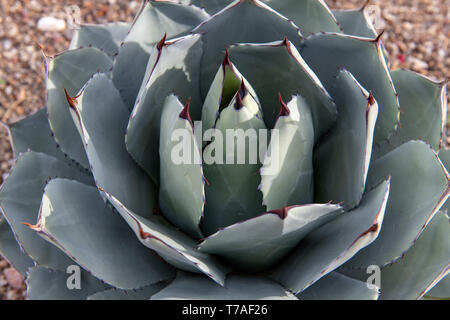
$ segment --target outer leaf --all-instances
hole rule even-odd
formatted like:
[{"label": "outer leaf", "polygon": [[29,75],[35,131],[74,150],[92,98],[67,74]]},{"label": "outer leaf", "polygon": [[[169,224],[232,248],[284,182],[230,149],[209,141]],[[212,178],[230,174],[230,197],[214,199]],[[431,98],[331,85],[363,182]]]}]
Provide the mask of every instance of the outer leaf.
[{"label": "outer leaf", "polygon": [[[450,170],[450,149],[441,149],[438,154],[440,159],[445,167],[447,171]],[[449,213],[450,211],[450,201],[446,201],[442,207],[443,211],[444,210],[446,209]]]},{"label": "outer leaf", "polygon": [[[160,146],[159,152],[160,156],[160,174],[159,203],[165,218],[166,218],[178,227],[191,235],[195,237],[202,237],[199,225],[203,213],[205,192],[204,189],[204,181],[199,147],[197,144],[189,114],[189,103],[185,108],[173,94],[166,99],[163,109],[161,121]],[[188,159],[174,159],[182,157],[178,154],[173,153],[180,145],[182,148],[181,153],[189,153]],[[189,160],[186,162],[180,162],[178,161]],[[180,139],[174,142],[174,138]]]},{"label": "outer leaf", "polygon": [[379,290],[375,288],[369,288],[366,282],[351,278],[337,272],[332,272],[322,278],[313,285],[297,296],[301,300],[377,300],[379,296]]},{"label": "outer leaf", "polygon": [[22,248],[37,264],[54,269],[65,270],[68,265],[73,264],[73,261],[65,256],[61,251],[38,236],[31,230],[21,223],[32,223],[36,222],[42,197],[46,183],[50,180],[59,177],[63,178],[74,179],[87,184],[93,184],[92,178],[81,172],[76,168],[70,167],[59,160],[46,154],[33,152],[27,152],[20,155],[13,170],[6,181],[2,186],[0,192],[0,205],[4,215],[11,227],[17,240]]},{"label": "outer leaf", "polygon": [[344,68],[353,74],[363,87],[372,92],[374,97],[382,108],[379,111],[375,132],[374,141],[377,143],[387,139],[391,136],[397,126],[399,115],[399,105],[389,72],[381,47],[380,36],[375,39],[361,38],[340,34],[318,34],[308,37],[302,46],[301,53],[303,57],[308,64],[315,72],[328,90],[335,82],[334,76],[338,74],[340,68]]},{"label": "outer leaf", "polygon": [[263,121],[256,112],[259,108],[257,103],[246,88],[238,92],[228,107],[222,111],[216,125],[217,133],[222,139],[215,136],[213,142],[206,146],[203,153],[204,159],[204,171],[209,184],[205,189],[206,195],[205,213],[201,225],[202,231],[207,235],[214,233],[219,228],[228,226],[237,222],[251,218],[265,211],[262,204],[262,195],[258,188],[260,180],[257,173],[260,167],[259,149],[261,140],[260,131],[266,129]]},{"label": "outer leaf", "polygon": [[190,0],[190,4],[203,8],[210,14],[215,14],[226,7],[233,2],[235,1],[233,0]]},{"label": "outer leaf", "polygon": [[159,158],[158,154],[159,146],[161,112],[165,99],[169,94],[174,93],[184,102],[191,96],[191,117],[195,120],[200,119],[201,107],[201,102],[199,90],[199,76],[198,71],[200,67],[201,49],[200,35],[192,35],[169,42],[162,41],[152,55],[148,65],[146,74],[128,125],[126,140],[127,149],[132,156],[145,170],[157,185],[159,182]]},{"label": "outer leaf", "polygon": [[284,97],[289,97],[293,95],[301,95],[311,108],[315,132],[314,134],[315,142],[331,127],[336,118],[336,106],[318,78],[306,63],[291,42],[286,39],[284,41],[266,44],[242,45],[230,48],[231,59],[252,84],[259,96],[264,112],[265,122],[268,128],[273,128],[279,111],[278,92]]},{"label": "outer leaf", "polygon": [[419,299],[437,283],[447,275],[450,271],[450,224],[449,217],[441,211],[429,224],[412,248],[408,250],[403,258],[395,262],[393,265],[384,267],[381,273],[381,299]]},{"label": "outer leaf", "polygon": [[374,98],[366,91],[348,71],[342,69],[331,92],[338,106],[338,119],[335,126],[325,135],[314,150],[315,201],[320,202],[343,202],[347,210],[357,206],[363,194],[372,152],[373,135],[378,113],[378,105]]},{"label": "outer leaf", "polygon": [[274,265],[298,244],[309,232],[330,221],[343,211],[340,206],[328,204],[313,204],[311,205],[285,207],[233,225],[219,231],[204,240],[199,246],[200,251],[226,257],[230,261],[240,269],[255,272],[264,270]]},{"label": "outer leaf", "polygon": [[70,275],[65,272],[53,270],[37,266],[29,269],[26,281],[27,287],[27,296],[29,300],[85,300],[90,295],[98,291],[106,290],[108,286],[104,284],[99,280],[90,275],[87,271],[81,270],[81,289],[76,289],[70,290],[67,286],[67,282]]},{"label": "outer leaf", "polygon": [[278,134],[272,133],[270,144],[264,160],[264,164],[260,171],[261,175],[261,182],[260,189],[263,194],[263,199],[268,211],[277,209],[287,206],[299,204],[311,203],[313,199],[313,164],[312,159],[314,140],[314,131],[310,107],[302,97],[298,96],[294,96],[287,106],[281,101],[282,107],[279,117],[274,128]]},{"label": "outer leaf", "polygon": [[369,38],[374,38],[377,36],[377,32],[372,23],[372,22],[365,9],[365,7],[359,9],[353,10],[337,10],[333,11],[333,14],[337,20],[340,26],[345,34],[350,35]]},{"label": "outer leaf", "polygon": [[[406,251],[402,257],[393,263],[382,267],[380,276],[381,282],[381,299],[389,300],[394,299],[419,299],[450,272],[450,224],[448,216],[443,212],[439,212],[433,219],[411,248]],[[341,272],[365,281],[367,275],[364,268],[360,269],[349,269],[344,266]]]},{"label": "outer leaf", "polygon": [[389,180],[382,183],[364,196],[358,208],[348,212],[308,234],[297,247],[293,253],[273,272],[273,277],[287,288],[297,293],[301,292],[329,273],[343,264],[359,251],[373,242],[379,234],[389,193]]},{"label": "outer leaf", "polygon": [[194,6],[190,6],[168,1],[146,1],[144,6],[138,14],[134,21],[129,33],[119,51],[114,63],[113,76],[115,86],[117,87],[126,106],[131,110],[134,105],[145,74],[145,68],[157,42],[166,34],[169,39],[189,32],[198,24],[210,17],[207,13]]},{"label": "outer leaf", "polygon": [[33,262],[22,250],[16,240],[12,231],[10,227],[5,219],[0,219],[0,255],[4,258],[16,269],[24,276],[26,272],[29,267],[33,266]]},{"label": "outer leaf", "polygon": [[446,83],[437,83],[423,76],[411,71],[405,70],[396,70],[391,73],[395,87],[399,95],[400,105],[402,110],[401,117],[401,125],[390,139],[376,148],[375,157],[379,157],[394,149],[402,144],[412,140],[421,140],[426,142],[431,145],[436,151],[441,147],[443,138],[447,112],[447,104]]},{"label": "outer leaf", "polygon": [[95,188],[73,181],[61,179],[55,179],[50,182],[45,189],[37,225],[30,227],[43,237],[60,248],[68,255],[96,277],[115,287],[122,289],[140,288],[170,278],[173,273],[170,267],[163,263],[155,253],[142,246],[135,238],[132,232],[119,216],[115,215],[111,209],[106,207],[102,199]]},{"label": "outer leaf", "polygon": [[30,150],[48,154],[70,164],[76,165],[75,161],[71,159],[64,153],[61,150],[53,137],[53,133],[51,132],[46,114],[46,109],[40,109],[40,110],[32,114],[21,120],[11,124],[8,129],[10,134],[11,142],[15,155],[17,156],[21,153]]},{"label": "outer leaf", "polygon": [[331,11],[323,0],[268,0],[267,4],[275,10],[288,18],[294,22],[296,26],[298,26],[303,34],[307,35],[318,32],[341,32],[341,29]]},{"label": "outer leaf", "polygon": [[149,248],[156,251],[162,258],[179,269],[192,272],[201,272],[205,274],[221,285],[224,285],[225,276],[230,270],[227,266],[222,264],[216,257],[206,254],[198,252],[196,248],[196,242],[192,239],[161,220],[155,217],[147,219],[133,213],[123,206],[119,201],[109,194],[105,193],[108,200],[116,207],[118,211],[133,230],[140,241]]},{"label": "outer leaf", "polygon": [[81,141],[76,133],[76,127],[72,122],[66,98],[64,92],[64,88],[72,96],[76,95],[90,77],[97,72],[104,72],[112,67],[112,60],[103,52],[96,48],[85,48],[81,49],[67,51],[56,56],[48,62],[47,91],[48,89],[47,104],[48,120],[56,141],[60,146],[63,151],[87,169],[89,164]]},{"label": "outer leaf", "polygon": [[148,286],[141,289],[133,290],[119,290],[114,288],[103,291],[101,291],[87,297],[88,300],[147,300],[166,286],[168,282],[160,282],[153,285]]},{"label": "outer leaf", "polygon": [[347,266],[364,267],[371,265],[383,266],[399,258],[414,242],[449,196],[450,191],[448,187],[450,177],[432,149],[421,141],[410,141],[372,163],[370,169],[367,182],[369,188],[388,176],[392,176],[391,185],[391,194],[387,205],[385,222],[378,238],[372,245],[362,250],[349,262]]},{"label": "outer leaf", "polygon": [[437,283],[430,291],[426,292],[425,297],[426,298],[437,299],[435,298],[442,299],[450,299],[450,278],[447,274],[444,278]]},{"label": "outer leaf", "polygon": [[219,286],[206,277],[184,273],[179,273],[176,279],[168,286],[152,297],[151,300],[244,300],[297,300],[293,295],[288,292],[280,285],[268,279],[259,277],[230,275],[227,279],[225,287]]},{"label": "outer leaf", "polygon": [[76,49],[82,47],[94,47],[99,49],[110,55],[116,54],[121,43],[125,38],[131,26],[129,23],[121,22],[113,22],[115,23],[101,24],[82,24],[75,31],[72,38],[69,49]]},{"label": "outer leaf", "polygon": [[[201,93],[203,100],[206,96],[217,70],[221,63],[224,48],[232,44],[239,43],[261,43],[280,40],[286,37],[296,45],[300,45],[300,37],[298,29],[286,18],[280,15],[262,2],[257,0],[236,0],[226,8],[193,30],[193,32],[202,34],[203,48],[203,54],[200,75],[201,73]],[[248,75],[245,71],[241,70],[246,77]],[[248,80],[253,83],[251,79]]]},{"label": "outer leaf", "polygon": [[129,114],[111,80],[105,74],[97,74],[85,86],[77,102],[69,98],[72,104],[70,110],[73,120],[77,126],[85,147],[97,186],[113,194],[133,210],[144,216],[150,216],[156,206],[157,197],[155,187],[151,180],[133,160],[127,152],[124,141],[124,135]]}]

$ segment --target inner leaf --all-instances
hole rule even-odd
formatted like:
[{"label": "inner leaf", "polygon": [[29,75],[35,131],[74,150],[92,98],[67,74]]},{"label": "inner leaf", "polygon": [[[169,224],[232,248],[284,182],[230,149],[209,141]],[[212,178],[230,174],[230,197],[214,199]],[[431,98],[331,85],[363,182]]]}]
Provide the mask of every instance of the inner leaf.
[{"label": "inner leaf", "polygon": [[220,106],[219,111],[220,112],[229,105],[231,101],[239,89],[241,84],[241,79],[239,79],[232,69],[228,64],[226,67],[225,65],[225,76],[224,80],[222,93]]}]

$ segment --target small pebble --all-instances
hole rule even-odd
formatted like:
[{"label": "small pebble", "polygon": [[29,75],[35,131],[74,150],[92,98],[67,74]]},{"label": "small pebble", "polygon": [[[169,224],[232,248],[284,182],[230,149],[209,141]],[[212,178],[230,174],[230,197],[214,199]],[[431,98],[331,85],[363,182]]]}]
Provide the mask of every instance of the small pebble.
[{"label": "small pebble", "polygon": [[11,267],[4,270],[3,269],[3,274],[4,274],[7,281],[10,286],[14,288],[19,289],[22,287],[23,281],[24,280],[21,274],[15,269]]},{"label": "small pebble", "polygon": [[66,24],[64,20],[51,17],[47,16],[49,17],[44,17],[39,20],[37,26],[39,30],[46,31],[57,32],[65,30],[66,26]]}]

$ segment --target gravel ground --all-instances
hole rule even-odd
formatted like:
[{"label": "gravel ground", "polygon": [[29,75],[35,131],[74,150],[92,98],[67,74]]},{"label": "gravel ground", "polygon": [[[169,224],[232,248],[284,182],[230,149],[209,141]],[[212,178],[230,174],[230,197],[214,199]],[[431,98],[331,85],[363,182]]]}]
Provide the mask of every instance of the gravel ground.
[{"label": "gravel ground", "polygon": [[[58,32],[41,31],[37,27],[38,20],[46,15],[65,20],[65,7],[75,4],[81,9],[81,21],[89,23],[101,23],[109,21],[130,21],[139,7],[139,1],[117,0],[77,1],[37,0],[0,0],[0,121],[7,123],[15,121],[44,106],[45,102],[45,83],[41,45],[46,55],[50,56],[65,49],[68,45],[73,31],[68,28]],[[371,0],[369,8],[376,20],[376,26],[379,31],[384,30],[383,41],[389,54],[391,69],[402,68],[411,69],[439,80],[450,77],[450,57],[448,53],[450,38],[450,0]],[[0,257],[0,299],[23,299],[25,295],[25,286],[19,274]],[[6,131],[0,128],[0,185],[6,177],[9,171],[13,157]],[[365,0],[325,0],[333,8],[347,9],[361,7]]]}]

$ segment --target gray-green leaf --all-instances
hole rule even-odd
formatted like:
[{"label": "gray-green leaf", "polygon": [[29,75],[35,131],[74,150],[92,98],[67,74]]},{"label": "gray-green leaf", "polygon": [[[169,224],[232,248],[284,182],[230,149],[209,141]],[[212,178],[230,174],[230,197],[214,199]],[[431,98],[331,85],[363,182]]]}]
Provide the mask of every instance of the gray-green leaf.
[{"label": "gray-green leaf", "polygon": [[308,64],[315,72],[324,84],[327,89],[331,88],[335,82],[335,77],[338,73],[340,68],[344,68],[353,74],[362,86],[367,90],[371,92],[381,107],[380,108],[376,125],[374,140],[377,143],[387,139],[392,135],[398,123],[399,115],[399,104],[389,71],[381,48],[381,43],[378,38],[374,39],[363,38],[340,34],[329,33],[327,34],[316,34],[307,38],[302,45],[301,54]]},{"label": "gray-green leaf", "polygon": [[200,220],[203,214],[205,194],[203,172],[201,162],[202,158],[197,144],[189,114],[189,104],[184,107],[174,95],[170,95],[165,101],[163,108],[161,120],[160,145],[159,149],[160,161],[160,173],[159,204],[165,218],[181,229],[194,237],[201,238],[202,234],[199,227]]},{"label": "gray-green leaf", "polygon": [[170,39],[188,33],[196,26],[209,17],[207,13],[194,6],[186,5],[180,3],[165,1],[146,1],[134,21],[129,33],[115,58],[113,73],[113,80],[120,93],[122,98],[129,110],[132,110],[144,77],[147,64],[157,42],[165,35]]},{"label": "gray-green leaf", "polygon": [[81,266],[97,278],[115,287],[122,289],[130,289],[141,288],[170,278],[173,274],[172,269],[166,264],[152,251],[142,246],[126,223],[111,208],[106,206],[97,189],[74,181],[62,179],[54,179],[46,187],[41,206],[38,224],[32,228],[46,239],[57,246]]},{"label": "gray-green leaf", "polygon": [[51,59],[48,63],[47,90],[48,90],[47,101],[48,120],[55,139],[63,151],[86,168],[89,168],[89,163],[86,156],[81,139],[77,134],[77,130],[71,119],[68,103],[65,96],[64,88],[71,97],[75,96],[84,85],[95,73],[109,70],[112,66],[112,60],[103,52],[96,48],[92,47],[72,50],[64,52]]},{"label": "gray-green leaf", "polygon": [[111,80],[105,74],[97,74],[87,83],[78,99],[70,109],[73,120],[77,126],[86,151],[97,186],[111,193],[131,209],[143,216],[150,216],[157,205],[157,194],[156,187],[146,173],[136,164],[128,153],[124,141],[124,137],[127,125],[129,114]]},{"label": "gray-green leaf", "polygon": [[338,108],[338,118],[335,125],[320,141],[314,150],[314,164],[315,202],[343,202],[344,207],[348,210],[357,206],[363,194],[371,157],[374,130],[378,112],[378,105],[373,96],[368,93],[348,71],[342,70],[339,74],[334,85],[330,90]]},{"label": "gray-green leaf", "polygon": [[288,292],[279,284],[271,280],[265,278],[253,276],[244,276],[232,275],[228,276],[224,287],[218,285],[204,276],[183,273],[179,273],[174,281],[168,286],[152,297],[151,300],[298,300],[295,296]]},{"label": "gray-green leaf", "polygon": [[433,150],[422,141],[410,141],[380,158],[371,164],[367,181],[367,188],[371,188],[386,177],[391,176],[391,190],[385,216],[385,221],[379,236],[372,245],[362,250],[346,265],[356,267],[366,267],[370,265],[376,265],[383,266],[392,262],[400,257],[414,242],[446,200],[450,193],[449,184],[450,178]]},{"label": "gray-green leaf", "polygon": [[94,47],[103,51],[109,55],[113,55],[117,52],[120,45],[125,38],[131,26],[131,24],[123,22],[112,22],[114,23],[100,24],[81,24],[78,29],[75,29],[69,48],[70,49],[76,49],[82,47]]},{"label": "gray-green leaf", "polygon": [[91,177],[53,157],[46,154],[31,151],[19,155],[14,168],[6,181],[2,186],[0,192],[0,205],[5,216],[12,228],[16,238],[25,252],[39,265],[54,269],[65,270],[66,266],[74,262],[65,256],[60,250],[41,238],[33,231],[21,223],[36,223],[45,186],[48,181],[55,178],[63,178],[74,179],[87,184],[94,184]]},{"label": "gray-green leaf", "polygon": [[381,227],[389,194],[389,180],[382,183],[364,196],[359,206],[355,209],[345,213],[328,223],[308,234],[282,264],[273,271],[273,277],[287,288],[297,293],[301,292],[329,273],[343,264],[363,248],[369,245],[378,237]]},{"label": "gray-green leaf", "polygon": [[303,97],[311,109],[314,127],[314,143],[332,126],[336,119],[337,112],[335,104],[317,76],[307,64],[291,42],[286,39],[284,41],[264,44],[244,44],[230,48],[230,58],[236,66],[246,77],[253,86],[258,96],[262,106],[265,122],[268,128],[272,128],[275,124],[279,110],[278,94],[281,93],[282,97],[290,97],[294,95],[299,95]]},{"label": "gray-green leaf", "polygon": [[298,295],[299,300],[377,300],[379,296],[379,289],[375,287],[369,288],[366,282],[351,278],[335,271],[330,273],[326,276],[317,281],[317,282]]},{"label": "gray-green leaf", "polygon": [[148,219],[142,217],[132,212],[111,195],[105,192],[107,198],[117,209],[120,214],[123,218],[133,230],[139,241],[147,247],[155,251],[165,260],[172,265],[179,269],[191,272],[203,273],[210,277],[219,284],[223,285],[226,273],[230,272],[230,268],[224,264],[218,259],[211,255],[199,252],[196,247],[197,243],[191,238],[185,234],[177,230],[165,221],[154,216]]},{"label": "gray-green leaf", "polygon": [[[300,32],[288,19],[280,15],[261,1],[256,0],[250,1],[236,1],[231,5],[210,19],[206,21],[192,31],[196,33],[202,34],[203,52],[200,74],[201,84],[201,95],[204,100],[224,55],[224,48],[236,43],[262,43],[281,40],[286,37],[297,46],[300,45]],[[241,70],[246,77],[248,76],[246,72]],[[251,79],[248,80],[253,83]]]},{"label": "gray-green leaf", "polygon": [[90,295],[96,292],[105,290],[109,287],[88,273],[88,272],[81,269],[81,274],[80,289],[69,289],[67,285],[69,278],[72,275],[65,271],[53,270],[38,266],[29,269],[26,281],[27,287],[27,298],[30,300],[85,300]]},{"label": "gray-green leaf", "polygon": [[323,0],[267,0],[267,4],[276,11],[281,14],[292,20],[295,25],[299,27],[301,31],[304,35],[308,35],[312,33],[323,32],[341,32],[341,29],[331,11]]},{"label": "gray-green leaf", "polygon": [[389,140],[382,143],[374,148],[374,155],[376,159],[399,146],[411,140],[421,140],[429,144],[437,151],[441,146],[444,133],[444,127],[446,122],[447,104],[446,83],[438,83],[412,71],[400,69],[391,72],[394,84],[399,96],[401,111],[400,126]]},{"label": "gray-green leaf", "polygon": [[310,107],[301,96],[293,96],[291,101],[286,105],[281,99],[281,109],[280,114],[271,135],[271,140],[265,157],[263,166],[260,170],[261,178],[261,182],[260,189],[263,194],[263,201],[269,211],[292,205],[298,205],[312,202],[314,189],[313,184],[313,163],[312,159],[314,142],[314,130]]},{"label": "gray-green leaf", "polygon": [[226,257],[234,265],[243,270],[254,272],[265,270],[279,261],[301,241],[308,233],[333,219],[343,211],[340,206],[328,204],[310,204],[312,205],[294,206],[288,207],[263,214],[257,217],[227,227],[206,238],[199,246],[200,251]]},{"label": "gray-green leaf", "polygon": [[157,185],[159,182],[159,145],[161,121],[161,116],[164,102],[167,96],[174,93],[184,102],[191,97],[190,114],[193,120],[200,120],[202,104],[199,89],[199,72],[202,47],[199,35],[191,35],[169,42],[160,43],[151,55],[146,74],[128,124],[127,133],[125,138],[127,149],[137,163],[141,165]]},{"label": "gray-green leaf", "polygon": [[7,222],[4,218],[0,218],[0,255],[4,258],[16,269],[24,276],[28,268],[34,264],[30,257],[27,256],[23,251],[15,238],[13,233],[10,227]]}]

